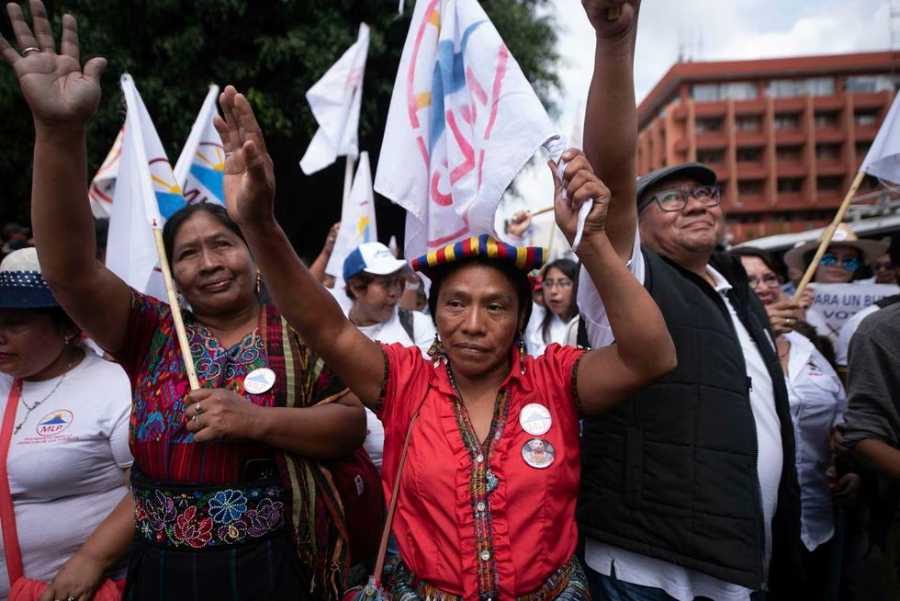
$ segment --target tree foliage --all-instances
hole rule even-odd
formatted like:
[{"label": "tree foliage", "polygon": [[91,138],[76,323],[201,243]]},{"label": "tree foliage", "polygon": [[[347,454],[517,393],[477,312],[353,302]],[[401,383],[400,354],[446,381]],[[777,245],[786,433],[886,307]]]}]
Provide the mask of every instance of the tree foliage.
[{"label": "tree foliage", "polygon": [[[118,81],[123,71],[131,73],[152,116],[173,165],[206,93],[207,83],[233,84],[248,95],[265,132],[278,177],[278,215],[295,244],[307,256],[315,255],[331,223],[339,218],[343,163],[306,178],[296,165],[317,127],[303,94],[356,39],[358,23],[365,21],[372,27],[360,125],[360,147],[369,151],[376,164],[391,93],[414,2],[408,0],[404,16],[398,16],[395,1],[349,0],[262,0],[71,0],[46,3],[58,31],[62,12],[70,12],[78,18],[83,59],[93,55],[104,55],[110,62],[103,81],[104,99],[88,134],[89,171],[92,176],[104,158],[125,116]],[[483,5],[545,104],[558,85],[555,24],[544,8],[548,0],[483,0]],[[33,132],[27,109],[17,89],[11,68],[0,68],[0,153],[0,177],[6,185],[0,195],[0,219],[28,221]],[[385,239],[402,231],[401,211],[381,198],[377,204],[380,236]],[[9,23],[4,19],[0,31],[10,40]]]}]

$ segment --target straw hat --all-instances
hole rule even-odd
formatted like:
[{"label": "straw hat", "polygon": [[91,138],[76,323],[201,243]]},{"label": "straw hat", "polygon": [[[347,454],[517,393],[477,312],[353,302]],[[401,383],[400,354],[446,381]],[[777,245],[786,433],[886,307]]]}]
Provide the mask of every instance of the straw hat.
[{"label": "straw hat", "polygon": [[[863,264],[870,264],[887,251],[888,245],[881,241],[862,239],[858,237],[848,224],[841,223],[836,229],[828,248],[835,247],[844,247],[855,248],[861,253]],[[808,253],[817,249],[819,244],[819,240],[813,240],[796,246],[785,254],[784,261],[790,269],[804,270],[807,266],[804,256]]]},{"label": "straw hat", "polygon": [[30,247],[15,251],[6,256],[0,263],[0,308],[9,309],[30,309],[54,307],[59,306],[47,283],[42,276],[36,248]]}]

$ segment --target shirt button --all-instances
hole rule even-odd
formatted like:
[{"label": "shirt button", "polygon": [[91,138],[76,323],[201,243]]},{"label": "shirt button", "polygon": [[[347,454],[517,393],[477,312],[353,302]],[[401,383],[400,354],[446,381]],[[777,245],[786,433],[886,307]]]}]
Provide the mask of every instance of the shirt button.
[{"label": "shirt button", "polygon": [[489,560],[491,556],[490,552],[486,550],[483,550],[480,555],[480,559],[485,562]]},{"label": "shirt button", "polygon": [[483,501],[479,501],[476,505],[476,510],[479,512],[484,512],[486,508],[486,506],[484,502]]},{"label": "shirt button", "polygon": [[479,453],[475,458],[475,460],[477,463],[481,463],[484,461],[484,457],[483,454]]}]

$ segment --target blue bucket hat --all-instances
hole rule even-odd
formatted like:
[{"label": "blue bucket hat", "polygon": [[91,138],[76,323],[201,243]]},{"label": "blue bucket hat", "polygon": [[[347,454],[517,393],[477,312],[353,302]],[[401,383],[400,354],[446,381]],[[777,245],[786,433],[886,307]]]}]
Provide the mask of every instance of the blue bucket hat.
[{"label": "blue bucket hat", "polygon": [[0,309],[34,309],[54,307],[59,306],[47,283],[42,276],[38,259],[37,251],[33,246],[15,251],[6,256],[0,263]]}]

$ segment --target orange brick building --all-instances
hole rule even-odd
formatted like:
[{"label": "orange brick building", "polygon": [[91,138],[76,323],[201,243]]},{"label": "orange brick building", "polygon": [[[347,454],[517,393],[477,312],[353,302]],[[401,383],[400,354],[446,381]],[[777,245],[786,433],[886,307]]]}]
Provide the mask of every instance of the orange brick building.
[{"label": "orange brick building", "polygon": [[[712,166],[720,179],[729,228],[728,239],[733,243],[768,235],[802,231],[826,224],[834,214],[887,113],[900,80],[900,53],[879,52],[762,60],[678,63],[672,67],[638,106],[638,171],[640,175],[666,165],[695,160]],[[871,192],[878,182],[866,177],[859,194]]]}]

